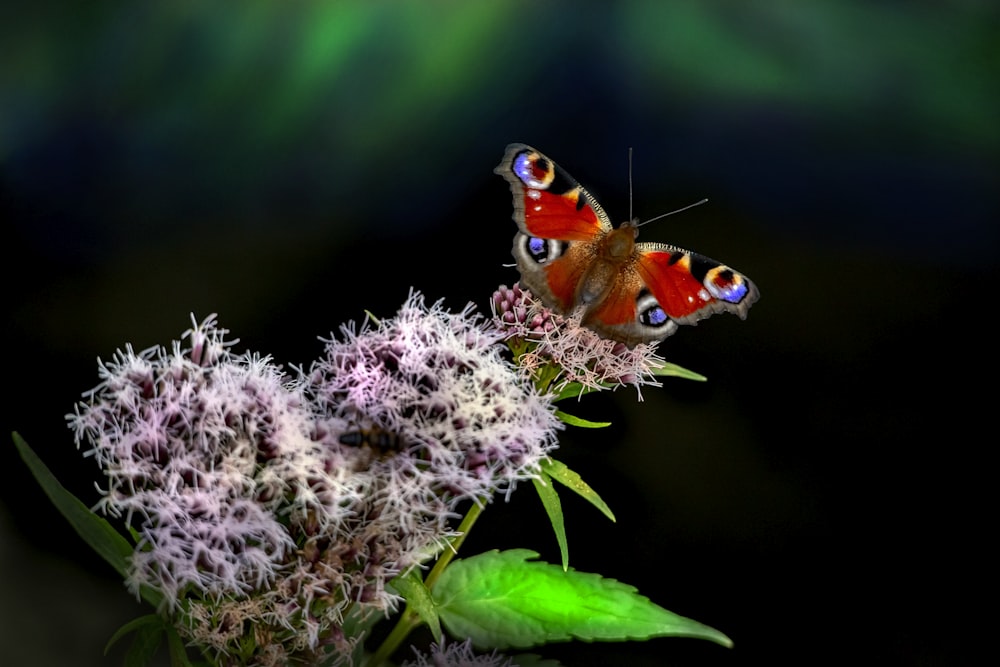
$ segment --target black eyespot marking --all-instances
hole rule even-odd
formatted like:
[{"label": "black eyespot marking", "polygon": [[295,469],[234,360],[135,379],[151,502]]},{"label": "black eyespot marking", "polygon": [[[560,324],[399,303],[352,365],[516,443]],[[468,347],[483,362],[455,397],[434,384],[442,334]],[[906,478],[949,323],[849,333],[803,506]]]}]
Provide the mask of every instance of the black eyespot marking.
[{"label": "black eyespot marking", "polygon": [[552,239],[545,239],[523,235],[520,241],[523,253],[538,264],[544,264],[559,258],[565,250],[566,244],[560,241]]},{"label": "black eyespot marking", "polygon": [[527,248],[530,255],[536,262],[543,263],[548,259],[548,244],[546,240],[538,238],[532,237],[527,242]]},{"label": "black eyespot marking", "polygon": [[671,254],[668,261],[668,265],[674,265],[684,257],[688,254],[684,252],[677,251],[672,253]]},{"label": "black eyespot marking", "polygon": [[642,324],[653,327],[663,326],[669,319],[663,310],[659,305],[655,305],[646,309],[639,314],[639,320]]},{"label": "black eyespot marking", "polygon": [[653,328],[660,328],[668,325],[672,322],[658,302],[646,288],[641,290],[636,302],[638,313],[638,320],[640,324]]}]

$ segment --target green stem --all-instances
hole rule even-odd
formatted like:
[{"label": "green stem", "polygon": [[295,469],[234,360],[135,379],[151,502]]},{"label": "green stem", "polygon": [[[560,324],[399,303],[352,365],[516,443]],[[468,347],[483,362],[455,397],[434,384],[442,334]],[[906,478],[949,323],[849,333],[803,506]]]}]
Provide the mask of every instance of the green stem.
[{"label": "green stem", "polygon": [[[486,499],[482,499],[480,503],[474,503],[465,516],[457,530],[459,534],[450,541],[450,547],[444,550],[425,579],[424,584],[427,589],[431,590],[439,577],[456,554],[474,524],[485,508]],[[421,621],[417,613],[407,606],[391,632],[382,643],[368,662],[366,667],[377,667],[387,661],[402,643],[409,633],[420,625]]]},{"label": "green stem", "polygon": [[377,667],[385,662],[396,650],[408,634],[419,625],[420,621],[419,616],[408,607],[404,611],[391,632],[385,639],[372,657],[367,663],[367,667]]},{"label": "green stem", "polygon": [[459,534],[450,541],[451,549],[445,549],[432,569],[425,579],[425,585],[430,591],[445,568],[455,556],[472,527],[485,508],[486,498],[477,503],[474,503],[464,518],[457,530]]}]

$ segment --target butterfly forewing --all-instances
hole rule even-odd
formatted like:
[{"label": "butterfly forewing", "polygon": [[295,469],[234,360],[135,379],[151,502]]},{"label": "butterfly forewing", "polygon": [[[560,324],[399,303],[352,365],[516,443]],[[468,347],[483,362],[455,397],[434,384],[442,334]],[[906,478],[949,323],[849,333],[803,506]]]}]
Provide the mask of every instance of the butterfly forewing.
[{"label": "butterfly forewing", "polygon": [[669,317],[680,324],[692,324],[717,312],[732,312],[744,319],[751,304],[759,298],[756,286],[747,278],[714,260],[679,248],[662,244],[641,244],[642,251],[638,264],[643,280]]},{"label": "butterfly forewing", "polygon": [[603,232],[611,231],[612,226],[607,215],[592,196],[558,165],[536,150],[522,144],[513,144],[508,147],[504,160],[496,171],[509,182],[520,214],[516,219],[524,232],[536,237],[569,241],[592,241]]}]

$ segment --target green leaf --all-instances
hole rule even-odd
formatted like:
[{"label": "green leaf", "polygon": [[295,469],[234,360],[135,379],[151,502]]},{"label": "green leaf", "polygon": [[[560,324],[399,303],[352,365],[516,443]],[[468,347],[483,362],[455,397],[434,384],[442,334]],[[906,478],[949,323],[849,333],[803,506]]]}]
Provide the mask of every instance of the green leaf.
[{"label": "green leaf", "polygon": [[12,436],[22,458],[42,488],[59,511],[70,523],[83,540],[113,567],[121,576],[125,577],[127,560],[133,552],[132,546],[104,519],[96,515],[78,499],[66,490],[18,433],[14,432]]},{"label": "green leaf", "polygon": [[172,628],[159,616],[155,614],[150,614],[135,619],[119,628],[109,640],[105,646],[104,652],[106,656],[116,642],[131,633],[135,633],[133,639],[126,653],[124,663],[127,667],[144,667],[151,663],[162,642],[163,638]]},{"label": "green leaf", "polygon": [[358,638],[348,664],[353,665],[361,665],[366,664],[365,640],[369,635],[373,627],[380,621],[385,620],[384,613],[371,609],[369,605],[356,602],[350,604],[343,616],[342,630],[345,637]]},{"label": "green leaf", "polygon": [[611,381],[600,382],[595,385],[587,385],[577,382],[572,382],[565,384],[561,390],[556,394],[553,401],[557,402],[569,398],[579,399],[588,394],[606,389],[615,389],[624,385],[620,383]]},{"label": "green leaf", "polygon": [[171,667],[192,667],[192,664],[188,657],[184,642],[183,640],[172,625],[166,624],[166,632],[168,643],[168,647]]},{"label": "green leaf", "polygon": [[429,628],[436,642],[441,643],[442,635],[439,617],[430,592],[420,577],[418,568],[413,568],[407,574],[397,577],[390,582],[391,587],[406,599],[408,608],[413,610]]},{"label": "green leaf", "polygon": [[151,663],[162,642],[164,631],[163,622],[156,616],[157,621],[156,625],[147,623],[137,628],[134,639],[125,657],[125,667],[145,667]]},{"label": "green leaf", "polygon": [[539,554],[523,548],[503,552],[493,551],[453,562],[444,572],[433,591],[441,619],[448,631],[456,637],[469,638],[478,648],[526,647],[548,642],[569,640],[600,641],[640,640],[664,636],[680,636],[706,639],[728,647],[732,646],[731,640],[719,631],[666,610],[638,594],[634,587],[594,574],[563,570],[555,565],[530,560]]},{"label": "green leaf", "polygon": [[559,401],[568,398],[578,398],[594,391],[598,391],[599,387],[593,387],[585,386],[581,383],[577,382],[569,382],[555,395],[554,401]]},{"label": "green leaf", "polygon": [[579,474],[571,470],[564,463],[550,458],[542,462],[541,469],[543,473],[567,487],[585,499],[597,508],[612,521],[616,521],[615,517],[609,507],[587,483],[583,481]]},{"label": "green leaf", "polygon": [[[123,578],[126,574],[127,562],[134,550],[127,540],[105,519],[97,515],[78,499],[66,490],[18,433],[14,431],[12,438],[22,458],[51,501],[85,542],[117,571]],[[161,593],[147,586],[141,586],[140,597],[158,609],[163,599]]]},{"label": "green leaf", "polygon": [[543,469],[540,473],[540,478],[532,480],[535,488],[550,520],[560,549],[563,570],[568,570],[568,544],[565,530],[564,517],[559,497],[553,486],[551,477]]},{"label": "green leaf", "polygon": [[602,428],[610,426],[612,422],[596,422],[584,419],[567,413],[561,410],[555,410],[555,416],[565,423],[574,426],[585,428]]},{"label": "green leaf", "polygon": [[110,650],[118,641],[131,632],[136,632],[145,627],[154,626],[161,632],[163,631],[163,621],[157,614],[148,614],[132,620],[119,628],[106,643],[103,654],[107,655]]},{"label": "green leaf", "polygon": [[676,377],[696,381],[707,381],[707,377],[693,371],[691,371],[673,363],[663,362],[660,366],[652,370],[652,375],[663,377]]}]

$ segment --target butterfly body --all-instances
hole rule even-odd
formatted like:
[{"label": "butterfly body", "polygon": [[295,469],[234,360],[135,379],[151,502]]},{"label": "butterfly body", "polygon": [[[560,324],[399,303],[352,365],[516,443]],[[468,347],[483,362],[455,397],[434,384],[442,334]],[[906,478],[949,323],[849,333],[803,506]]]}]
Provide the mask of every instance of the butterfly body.
[{"label": "butterfly body", "polygon": [[581,322],[604,337],[630,345],[659,341],[675,332],[679,324],[692,324],[717,312],[731,312],[743,318],[760,293],[749,279],[719,262],[665,243],[637,243],[638,227],[636,221],[626,221],[616,229],[595,198],[555,163],[535,149],[522,144],[511,144],[496,172],[509,182],[513,196],[514,219],[519,228],[512,251],[521,275],[521,282],[548,307],[565,316],[581,310]]}]

